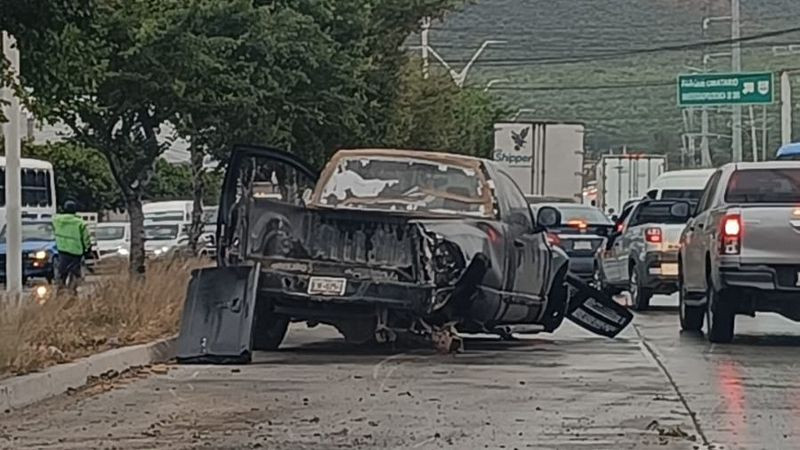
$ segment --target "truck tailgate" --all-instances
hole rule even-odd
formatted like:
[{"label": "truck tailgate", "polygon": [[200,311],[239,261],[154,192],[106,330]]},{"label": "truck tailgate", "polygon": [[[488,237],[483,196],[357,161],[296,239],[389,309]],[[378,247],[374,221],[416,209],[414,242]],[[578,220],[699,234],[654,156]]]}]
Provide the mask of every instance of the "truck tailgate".
[{"label": "truck tailgate", "polygon": [[729,210],[731,214],[740,213],[742,226],[742,244],[740,252],[740,261],[744,264],[795,265],[800,266],[800,208],[785,206],[750,206]]}]

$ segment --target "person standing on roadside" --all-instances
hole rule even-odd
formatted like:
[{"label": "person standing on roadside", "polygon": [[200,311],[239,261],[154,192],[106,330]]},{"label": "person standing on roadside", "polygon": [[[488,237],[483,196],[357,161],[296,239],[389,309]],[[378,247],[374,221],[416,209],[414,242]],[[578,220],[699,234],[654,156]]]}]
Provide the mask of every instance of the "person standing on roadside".
[{"label": "person standing on roadside", "polygon": [[66,201],[63,207],[63,213],[56,215],[53,220],[53,224],[58,254],[58,280],[60,285],[64,286],[71,275],[76,280],[81,278],[81,269],[83,258],[91,252],[91,238],[85,221],[77,215],[77,204],[72,201]]}]

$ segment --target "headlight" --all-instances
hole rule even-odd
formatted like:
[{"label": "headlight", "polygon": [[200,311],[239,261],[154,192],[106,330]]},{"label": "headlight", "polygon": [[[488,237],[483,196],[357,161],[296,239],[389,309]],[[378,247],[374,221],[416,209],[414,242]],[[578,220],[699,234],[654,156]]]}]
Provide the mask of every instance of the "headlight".
[{"label": "headlight", "polygon": [[117,251],[118,254],[122,256],[128,256],[130,251],[125,248],[119,248]]},{"label": "headlight", "polygon": [[456,244],[446,241],[440,241],[434,250],[433,257],[433,267],[436,274],[436,280],[437,285],[446,285],[455,282],[462,272],[464,268],[465,263],[463,254]]},{"label": "headlight", "polygon": [[48,252],[44,250],[40,250],[40,251],[35,252],[28,255],[31,259],[42,260],[44,260],[48,258]]},{"label": "headlight", "polygon": [[165,246],[158,249],[154,250],[154,254],[155,256],[159,256],[167,253],[170,249],[170,247]]}]

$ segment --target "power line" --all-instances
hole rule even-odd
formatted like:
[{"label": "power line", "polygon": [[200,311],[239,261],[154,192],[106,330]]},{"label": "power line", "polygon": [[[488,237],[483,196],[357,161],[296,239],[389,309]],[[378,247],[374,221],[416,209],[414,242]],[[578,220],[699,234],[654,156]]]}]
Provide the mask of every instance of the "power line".
[{"label": "power line", "polygon": [[671,52],[697,50],[701,50],[711,47],[756,41],[785,35],[800,32],[800,27],[794,27],[741,37],[734,39],[724,39],[700,41],[680,44],[676,44],[645,48],[613,51],[595,54],[580,55],[564,57],[535,57],[484,59],[479,62],[483,66],[503,67],[536,63],[541,64],[563,64],[585,62],[592,62],[617,58],[627,56],[644,55],[665,52]]},{"label": "power line", "polygon": [[607,90],[628,89],[647,88],[651,87],[676,86],[676,82],[674,79],[669,81],[654,81],[650,82],[607,84],[583,85],[562,86],[564,85],[540,86],[494,86],[489,89],[493,91],[560,91],[583,90]]}]

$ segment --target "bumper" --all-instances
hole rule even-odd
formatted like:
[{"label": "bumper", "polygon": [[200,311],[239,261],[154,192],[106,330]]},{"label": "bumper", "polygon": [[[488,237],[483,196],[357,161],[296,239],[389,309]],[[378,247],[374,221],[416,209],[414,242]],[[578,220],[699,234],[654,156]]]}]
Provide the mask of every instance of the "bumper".
[{"label": "bumper", "polygon": [[767,312],[773,312],[781,314],[793,320],[800,321],[800,272],[800,267],[749,265],[726,265],[719,268],[716,282],[721,287],[731,292],[729,299],[735,302],[742,313]]},{"label": "bumper", "polygon": [[641,276],[643,286],[654,291],[656,294],[670,294],[678,291],[678,251],[672,252],[650,252],[645,255],[643,269]]},{"label": "bumper", "polygon": [[451,294],[452,289],[439,289],[430,285],[383,280],[379,281],[362,279],[346,278],[345,292],[341,295],[331,296],[308,293],[311,275],[292,273],[273,270],[262,270],[259,282],[259,295],[270,299],[276,311],[286,314],[309,317],[317,314],[329,316],[338,310],[344,313],[362,311],[372,313],[377,306],[395,310],[405,310],[426,316],[432,312],[434,301],[438,296]]},{"label": "bumper", "polygon": [[773,292],[796,296],[800,296],[800,267],[793,267],[753,265],[728,265],[719,267],[719,285],[724,288],[735,289],[741,289],[766,293]]}]

